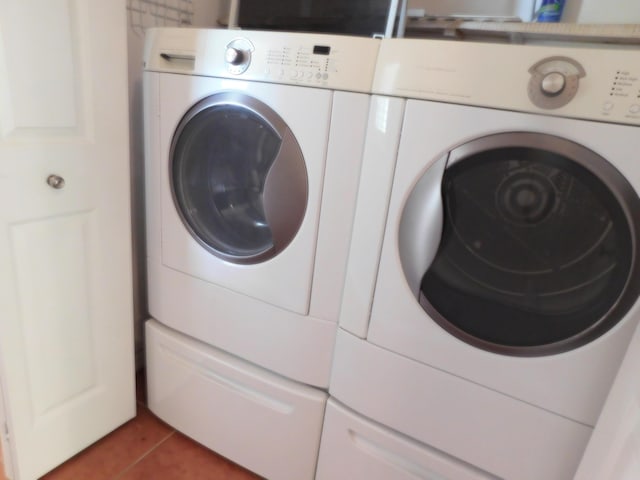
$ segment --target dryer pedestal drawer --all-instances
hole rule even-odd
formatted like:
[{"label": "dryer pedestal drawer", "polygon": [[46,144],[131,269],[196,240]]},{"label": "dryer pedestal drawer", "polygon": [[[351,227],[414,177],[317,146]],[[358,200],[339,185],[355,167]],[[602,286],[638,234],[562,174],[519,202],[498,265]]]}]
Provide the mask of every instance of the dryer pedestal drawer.
[{"label": "dryer pedestal drawer", "polygon": [[512,480],[568,480],[574,475],[592,431],[592,428],[491,390],[463,379],[380,348],[339,329],[334,356],[334,365],[330,387],[331,396],[360,414],[410,438],[422,445],[427,445],[501,478]]},{"label": "dryer pedestal drawer", "polygon": [[340,404],[332,398],[328,400],[316,479],[321,480],[349,479],[354,480],[413,480],[417,479],[434,480],[494,480],[498,478],[457,459],[368,420]]},{"label": "dryer pedestal drawer", "polygon": [[211,449],[264,477],[275,480],[296,480],[313,479],[314,475],[327,396],[325,392],[288,380],[174,331],[153,320],[146,322],[146,342],[148,401],[150,410],[167,423]]}]

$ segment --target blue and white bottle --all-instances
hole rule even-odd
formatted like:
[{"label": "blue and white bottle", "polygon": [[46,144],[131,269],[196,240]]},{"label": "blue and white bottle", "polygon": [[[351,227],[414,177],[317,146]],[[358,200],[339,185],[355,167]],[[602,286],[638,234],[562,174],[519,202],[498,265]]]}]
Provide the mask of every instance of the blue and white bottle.
[{"label": "blue and white bottle", "polygon": [[539,10],[536,15],[536,21],[541,22],[558,22],[560,21],[564,5],[564,0],[543,0]]}]

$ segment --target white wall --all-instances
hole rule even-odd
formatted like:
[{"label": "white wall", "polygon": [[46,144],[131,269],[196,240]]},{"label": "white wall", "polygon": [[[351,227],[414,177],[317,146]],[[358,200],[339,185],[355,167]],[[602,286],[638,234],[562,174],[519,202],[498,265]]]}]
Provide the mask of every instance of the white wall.
[{"label": "white wall", "polygon": [[[640,23],[640,0],[565,0],[565,5],[562,17],[562,22],[577,23],[593,23],[597,24],[608,23]],[[541,0],[537,0],[537,5],[541,4]]]},{"label": "white wall", "polygon": [[146,28],[163,26],[200,27],[217,27],[219,19],[226,18],[229,6],[229,0],[127,0],[128,20],[128,60],[129,76],[130,122],[133,201],[134,267],[134,281],[136,357],[136,365],[141,366],[143,362],[143,323],[147,316],[144,235],[144,194],[141,187],[144,183],[143,161],[144,157],[143,143],[142,92],[142,55],[144,43],[144,32]]},{"label": "white wall", "polygon": [[[581,0],[580,7],[577,11],[575,19],[567,19],[567,21],[575,21],[579,23],[640,23],[640,0]],[[577,0],[568,0],[567,6]]]},{"label": "white wall", "polygon": [[459,15],[482,16],[516,16],[526,21],[530,20],[534,9],[535,0],[428,0],[408,0],[408,8],[415,8],[424,9],[426,14],[436,16]]},{"label": "white wall", "polygon": [[[542,0],[408,0],[408,7],[424,9],[427,14],[434,15],[450,15],[454,14],[469,15],[518,16],[526,21],[530,20],[532,12],[536,10]],[[562,22],[593,23],[640,23],[640,0],[566,0],[562,18]]]}]

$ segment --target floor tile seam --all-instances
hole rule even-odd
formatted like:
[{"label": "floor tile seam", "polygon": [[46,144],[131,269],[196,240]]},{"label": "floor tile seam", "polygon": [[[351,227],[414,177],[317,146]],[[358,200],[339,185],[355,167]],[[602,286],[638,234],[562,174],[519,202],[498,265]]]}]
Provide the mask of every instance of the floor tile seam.
[{"label": "floor tile seam", "polygon": [[134,461],[122,470],[121,472],[114,476],[112,480],[117,480],[122,478],[122,477],[145,459],[162,445],[177,432],[173,430],[151,447]]}]

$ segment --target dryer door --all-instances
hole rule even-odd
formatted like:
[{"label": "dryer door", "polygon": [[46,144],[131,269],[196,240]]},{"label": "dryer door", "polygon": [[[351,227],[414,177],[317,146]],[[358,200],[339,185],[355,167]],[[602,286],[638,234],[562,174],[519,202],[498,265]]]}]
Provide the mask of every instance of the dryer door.
[{"label": "dryer door", "polygon": [[[410,258],[428,258],[431,263],[420,282],[418,297],[422,307],[445,329],[462,340],[484,349],[510,355],[544,355],[573,349],[605,333],[622,318],[639,295],[637,244],[639,233],[640,200],[625,178],[606,160],[582,146],[554,136],[528,133],[507,133],[485,137],[468,143],[450,152],[442,183],[443,233],[438,247],[416,239],[416,224],[406,208],[401,222],[400,237],[404,272],[408,277],[415,268]],[[406,205],[420,204],[425,193],[416,187]],[[437,248],[435,255],[425,255],[423,249]]]},{"label": "dryer door", "polygon": [[304,218],[308,195],[308,177],[303,154],[291,131],[279,115],[266,105],[252,97],[238,93],[220,93],[206,98],[198,103],[184,116],[175,133],[170,152],[170,180],[174,201],[183,223],[195,239],[214,255],[232,263],[253,264],[265,261],[275,256],[287,247],[295,236]]}]

